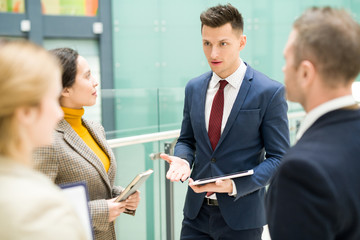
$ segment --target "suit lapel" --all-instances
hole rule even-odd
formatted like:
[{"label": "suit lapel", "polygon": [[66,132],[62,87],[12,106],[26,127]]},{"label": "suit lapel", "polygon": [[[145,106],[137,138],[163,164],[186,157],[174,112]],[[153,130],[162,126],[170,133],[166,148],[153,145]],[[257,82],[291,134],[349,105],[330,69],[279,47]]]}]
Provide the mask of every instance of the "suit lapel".
[{"label": "suit lapel", "polygon": [[[101,161],[97,156],[86,144],[72,128],[69,123],[65,120],[63,119],[58,125],[57,129],[56,130],[64,133],[64,139],[69,145],[72,148],[77,152],[87,161],[91,163],[100,174],[100,175],[106,183],[111,191],[111,186],[108,175]],[[86,126],[89,131],[89,132],[93,132],[92,128],[87,125],[88,126]]]},{"label": "suit lapel", "polygon": [[201,131],[203,134],[203,138],[205,139],[206,143],[211,150],[212,150],[211,144],[210,141],[207,130],[206,129],[205,110],[205,104],[208,86],[212,76],[212,72],[210,72],[210,74],[205,77],[202,84],[201,89],[201,94],[200,92],[201,99],[200,104],[200,108],[199,113],[200,111],[201,127]]},{"label": "suit lapel", "polygon": [[83,122],[86,127],[89,131],[90,133],[98,144],[106,154],[109,158],[110,161],[110,165],[107,174],[110,181],[115,178],[116,172],[116,162],[115,157],[112,150],[108,144],[106,138],[102,135],[106,133],[104,133],[99,131],[95,131],[95,129],[93,129],[87,120],[83,119]]},{"label": "suit lapel", "polygon": [[247,69],[244,78],[233,106],[229,116],[225,127],[223,132],[220,137],[219,141],[214,151],[216,151],[221,144],[223,140],[229,132],[229,131],[234,123],[236,118],[240,111],[245,100],[249,90],[251,86],[251,82],[253,78],[253,69],[248,65],[247,64]]}]

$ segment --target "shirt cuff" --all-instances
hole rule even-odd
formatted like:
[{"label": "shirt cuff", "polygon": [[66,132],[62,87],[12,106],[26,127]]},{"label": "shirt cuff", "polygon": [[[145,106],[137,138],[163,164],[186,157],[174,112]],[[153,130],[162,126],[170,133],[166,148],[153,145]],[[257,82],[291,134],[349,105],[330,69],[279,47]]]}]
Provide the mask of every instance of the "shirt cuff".
[{"label": "shirt cuff", "polygon": [[227,195],[234,197],[236,197],[237,193],[236,185],[235,184],[233,180],[231,180],[233,188],[233,189],[232,193],[230,193]]}]

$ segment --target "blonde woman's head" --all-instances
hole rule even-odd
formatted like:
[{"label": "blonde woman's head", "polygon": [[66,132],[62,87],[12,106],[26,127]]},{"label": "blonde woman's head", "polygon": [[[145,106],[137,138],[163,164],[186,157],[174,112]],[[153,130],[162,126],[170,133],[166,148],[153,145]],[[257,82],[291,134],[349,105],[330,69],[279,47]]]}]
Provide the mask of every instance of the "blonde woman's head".
[{"label": "blonde woman's head", "polygon": [[0,138],[0,155],[12,157],[18,155],[22,155],[31,154],[32,148],[51,143],[53,129],[62,116],[62,112],[59,106],[58,101],[61,89],[61,70],[58,63],[55,58],[44,49],[29,42],[25,41],[14,41],[0,44]]}]

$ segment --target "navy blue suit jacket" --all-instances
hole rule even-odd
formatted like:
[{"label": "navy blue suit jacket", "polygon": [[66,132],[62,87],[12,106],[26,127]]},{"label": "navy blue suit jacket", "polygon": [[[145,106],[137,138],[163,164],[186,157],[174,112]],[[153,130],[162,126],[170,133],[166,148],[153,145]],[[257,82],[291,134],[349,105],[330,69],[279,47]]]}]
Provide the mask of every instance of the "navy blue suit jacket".
[{"label": "navy blue suit jacket", "polygon": [[[264,200],[265,188],[277,168],[284,153],[289,145],[289,134],[287,116],[287,105],[284,94],[284,87],[279,83],[270,79],[266,76],[252,68],[248,65],[242,84],[220,139],[215,150],[212,150],[205,124],[205,101],[208,85],[213,72],[208,72],[188,82],[185,91],[185,99],[182,126],[180,136],[176,145],[174,155],[186,159],[192,168],[191,178],[196,179],[231,173],[243,170],[254,169],[255,175],[234,179],[238,193],[235,199],[226,193],[217,194],[220,210],[227,224],[233,229],[238,230],[256,228],[266,224],[265,217]],[[205,193],[196,194],[192,189],[188,188],[184,209],[184,214],[191,219],[196,218],[204,201]]]},{"label": "navy blue suit jacket", "polygon": [[300,240],[360,240],[360,110],[337,110],[328,113],[319,118],[304,134],[298,142],[286,155],[269,189],[266,202],[270,233],[273,240],[285,239]]}]

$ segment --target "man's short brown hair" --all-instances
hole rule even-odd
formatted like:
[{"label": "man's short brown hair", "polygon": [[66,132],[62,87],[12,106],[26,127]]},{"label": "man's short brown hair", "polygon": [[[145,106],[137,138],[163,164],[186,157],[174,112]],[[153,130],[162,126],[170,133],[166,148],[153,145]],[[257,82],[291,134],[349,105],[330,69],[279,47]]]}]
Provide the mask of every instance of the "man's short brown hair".
[{"label": "man's short brown hair", "polygon": [[218,5],[210,8],[203,12],[200,16],[201,24],[202,22],[201,29],[202,29],[204,25],[208,26],[213,28],[220,27],[228,23],[230,23],[233,29],[234,30],[243,31],[243,25],[244,25],[242,16],[237,9],[230,4],[226,4],[228,5]]},{"label": "man's short brown hair", "polygon": [[315,7],[309,9],[299,18],[295,22],[293,26],[297,34],[294,44],[295,67],[299,65],[301,61],[308,60],[312,62],[329,86],[337,86],[340,80],[344,80],[343,84],[347,84],[353,80],[360,73],[360,25],[351,17],[349,13],[344,10],[335,9],[328,7],[319,8]]}]

